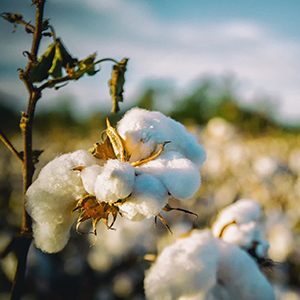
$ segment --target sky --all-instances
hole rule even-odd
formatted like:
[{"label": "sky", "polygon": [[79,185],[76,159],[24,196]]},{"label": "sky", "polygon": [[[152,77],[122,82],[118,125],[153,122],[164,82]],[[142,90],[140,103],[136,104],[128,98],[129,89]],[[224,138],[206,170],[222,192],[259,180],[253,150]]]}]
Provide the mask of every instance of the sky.
[{"label": "sky", "polygon": [[[47,0],[45,8],[45,18],[50,18],[50,23],[54,26],[56,34],[63,42],[73,56],[82,59],[96,52],[98,58],[111,57],[119,61],[125,57],[129,58],[124,97],[123,109],[133,104],[149,81],[171,86],[177,96],[192,92],[193,83],[206,76],[219,77],[231,75],[237,83],[237,92],[243,103],[254,103],[257,99],[268,98],[277,110],[281,121],[297,122],[300,118],[300,0],[281,1],[275,0],[256,1],[218,0],[84,0],[61,1],[57,0]],[[26,90],[15,71],[19,68],[25,68],[27,61],[22,52],[30,49],[32,36],[25,33],[21,25],[12,35],[13,25],[0,19],[0,92],[9,96],[10,101],[16,101],[24,111],[27,100]],[[70,83],[58,91],[46,90],[38,106],[40,110],[55,106],[64,98],[73,98],[73,110],[87,115],[96,110],[107,109],[111,107],[109,91],[107,83],[111,75],[111,63],[103,63],[100,72],[92,77],[86,76],[78,81]],[[30,0],[1,0],[0,12],[22,13],[24,19],[34,24],[35,9]],[[52,41],[45,37],[40,50],[40,55]]]}]

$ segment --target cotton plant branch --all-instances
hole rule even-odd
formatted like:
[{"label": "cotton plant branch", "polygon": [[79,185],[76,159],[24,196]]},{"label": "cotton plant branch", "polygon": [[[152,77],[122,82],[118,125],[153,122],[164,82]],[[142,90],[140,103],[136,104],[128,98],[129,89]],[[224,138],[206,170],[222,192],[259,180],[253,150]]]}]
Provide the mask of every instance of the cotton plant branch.
[{"label": "cotton plant branch", "polygon": [[21,163],[23,163],[23,159],[21,155],[20,154],[11,143],[6,136],[2,131],[0,127],[0,139],[5,145],[12,153],[13,154],[19,159]]},{"label": "cotton plant branch", "polygon": [[[20,127],[23,135],[23,151],[18,152],[0,129],[0,138],[7,147],[19,160],[22,164],[23,182],[23,216],[20,234],[9,244],[0,257],[4,257],[11,251],[16,253],[18,261],[16,272],[12,287],[11,296],[11,300],[19,300],[21,297],[25,275],[28,250],[30,246],[32,238],[32,220],[25,208],[25,195],[28,188],[31,185],[36,163],[42,151],[32,149],[32,134],[35,111],[37,102],[41,99],[43,90],[47,88],[53,88],[56,90],[64,86],[59,84],[68,82],[72,80],[77,80],[86,74],[92,76],[101,70],[95,70],[95,66],[105,61],[109,61],[114,63],[112,77],[109,83],[112,97],[113,107],[112,112],[115,113],[119,111],[118,102],[123,101],[123,86],[125,81],[124,76],[128,59],[124,58],[120,63],[111,58],[106,58],[95,61],[96,54],[91,55],[85,59],[79,61],[71,56],[64,47],[60,39],[56,37],[53,27],[49,23],[49,19],[43,20],[44,8],[46,0],[32,0],[32,4],[36,6],[36,21],[34,26],[24,20],[21,14],[2,13],[0,16],[9,22],[14,24],[14,32],[19,24],[25,26],[25,31],[29,34],[33,34],[33,40],[30,52],[26,51],[22,52],[28,57],[28,63],[25,69],[19,69],[19,77],[25,85],[29,95],[28,103],[26,111],[21,113]],[[42,56],[38,59],[38,52],[41,40],[43,36],[53,37],[53,42]],[[64,76],[62,71],[67,72]]]}]

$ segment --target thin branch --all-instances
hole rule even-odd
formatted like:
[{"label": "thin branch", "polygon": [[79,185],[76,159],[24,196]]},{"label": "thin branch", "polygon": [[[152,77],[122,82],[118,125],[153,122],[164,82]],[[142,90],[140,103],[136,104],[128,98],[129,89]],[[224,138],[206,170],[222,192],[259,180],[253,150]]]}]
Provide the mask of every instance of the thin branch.
[{"label": "thin branch", "polygon": [[2,131],[0,127],[0,138],[2,141],[11,152],[19,159],[22,164],[23,162],[23,160],[20,154],[14,147],[10,142],[3,132]]},{"label": "thin branch", "polygon": [[29,76],[34,66],[34,62],[36,61],[42,35],[42,31],[45,0],[37,0],[33,2],[36,6],[36,20],[35,29],[33,37],[33,41],[29,61],[25,71],[20,70],[20,78],[26,86],[29,93],[29,99],[26,113],[22,113],[22,119],[21,117],[20,127],[23,133],[23,145],[24,149],[23,164],[23,216],[21,234],[21,244],[17,254],[18,258],[18,264],[11,292],[11,300],[20,300],[22,293],[27,262],[27,255],[32,239],[31,235],[32,231],[32,220],[25,208],[25,197],[27,189],[31,185],[34,172],[34,166],[32,156],[32,128],[36,103],[41,97],[41,93],[33,86]]}]

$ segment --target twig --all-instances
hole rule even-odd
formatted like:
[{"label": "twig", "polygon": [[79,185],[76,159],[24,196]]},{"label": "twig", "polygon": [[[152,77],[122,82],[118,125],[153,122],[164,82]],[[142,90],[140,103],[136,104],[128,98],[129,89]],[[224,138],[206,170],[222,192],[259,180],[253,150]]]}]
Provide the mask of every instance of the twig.
[{"label": "twig", "polygon": [[21,155],[20,154],[14,147],[10,142],[3,132],[2,131],[0,127],[0,138],[2,141],[11,152],[19,159],[22,164],[23,162],[23,160]]}]

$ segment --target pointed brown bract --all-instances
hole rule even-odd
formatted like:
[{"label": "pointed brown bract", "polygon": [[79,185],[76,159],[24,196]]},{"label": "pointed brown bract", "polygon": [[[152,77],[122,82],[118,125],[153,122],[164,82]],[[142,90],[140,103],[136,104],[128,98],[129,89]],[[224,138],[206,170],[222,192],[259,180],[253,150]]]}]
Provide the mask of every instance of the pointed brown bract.
[{"label": "pointed brown bract", "polygon": [[105,161],[106,161],[109,159],[115,159],[117,158],[114,151],[110,141],[108,137],[107,136],[102,144],[98,143],[97,142],[94,146],[94,151],[93,155],[97,158],[102,159]]},{"label": "pointed brown bract", "polygon": [[[72,212],[79,210],[81,211],[78,219],[76,227],[76,231],[81,234],[79,230],[80,224],[87,220],[92,219],[93,228],[93,232],[95,236],[95,241],[92,247],[96,243],[97,231],[97,226],[98,222],[102,219],[108,229],[113,229],[112,227],[115,222],[117,215],[119,211],[118,207],[117,207],[112,204],[107,203],[103,201],[99,203],[94,195],[87,195],[78,201],[76,206]],[[108,221],[109,214],[112,214],[112,221],[109,226]]]},{"label": "pointed brown bract", "polygon": [[125,146],[125,142],[122,137],[118,134],[115,128],[111,126],[108,118],[106,119],[107,127],[106,131],[107,137],[108,137],[113,148],[115,154],[118,159],[121,159],[122,162],[124,162],[128,161],[129,157],[128,153]]}]

